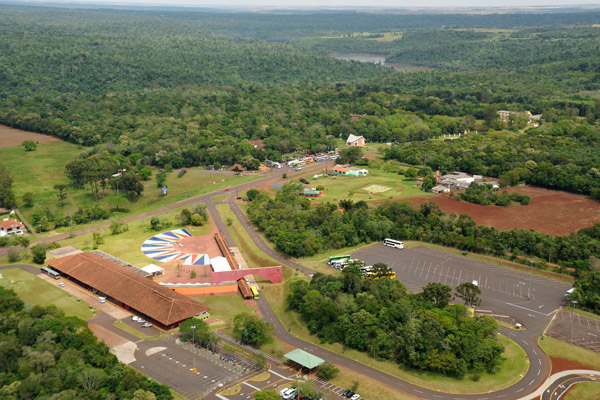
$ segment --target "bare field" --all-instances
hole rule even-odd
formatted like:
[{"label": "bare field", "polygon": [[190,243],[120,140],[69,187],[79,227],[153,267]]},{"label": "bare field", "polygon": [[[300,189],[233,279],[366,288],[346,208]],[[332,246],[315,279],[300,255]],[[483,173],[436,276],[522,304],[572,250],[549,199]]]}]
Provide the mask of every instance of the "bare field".
[{"label": "bare field", "polygon": [[532,229],[539,232],[554,235],[566,235],[579,229],[591,226],[600,221],[600,203],[586,196],[528,186],[508,188],[508,192],[517,192],[531,197],[531,203],[526,206],[511,206],[507,207],[491,206],[483,206],[461,201],[457,201],[447,196],[440,195],[426,198],[420,197],[405,199],[419,204],[425,201],[433,201],[439,205],[441,210],[447,213],[464,214],[471,216],[478,224],[496,227],[501,230],[509,230],[514,228],[525,229]]},{"label": "bare field", "polygon": [[28,140],[41,143],[47,142],[62,141],[59,139],[48,135],[35,133],[9,127],[4,125],[0,125],[0,148],[7,148],[21,145],[22,141]]}]

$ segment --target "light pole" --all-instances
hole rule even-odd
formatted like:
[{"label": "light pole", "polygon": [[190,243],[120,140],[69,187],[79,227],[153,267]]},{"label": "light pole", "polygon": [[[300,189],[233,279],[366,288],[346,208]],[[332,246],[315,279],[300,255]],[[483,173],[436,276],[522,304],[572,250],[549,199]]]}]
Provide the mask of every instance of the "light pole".
[{"label": "light pole", "polygon": [[[573,340],[574,326],[574,317],[575,313],[573,311],[572,320],[572,326],[571,335],[571,339],[570,343],[573,344]],[[574,307],[575,309],[576,307],[577,301],[573,300],[572,302]]]},{"label": "light pole", "polygon": [[191,327],[193,335],[193,341],[192,339],[193,347],[193,373],[196,373],[197,371],[195,363],[195,331],[196,325],[192,326]]},{"label": "light pole", "polygon": [[532,280],[532,267],[535,260],[531,259],[529,260],[530,264],[530,271],[529,282],[528,295],[528,299],[531,300],[532,296],[532,290],[531,286]]}]

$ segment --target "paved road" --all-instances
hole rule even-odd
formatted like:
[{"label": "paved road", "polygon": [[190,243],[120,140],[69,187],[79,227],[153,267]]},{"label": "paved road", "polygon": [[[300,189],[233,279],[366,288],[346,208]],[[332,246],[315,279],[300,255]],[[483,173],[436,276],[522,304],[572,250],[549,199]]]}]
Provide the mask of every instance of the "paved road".
[{"label": "paved road", "polygon": [[[540,306],[548,308],[560,306],[555,293],[562,293],[557,297],[561,298],[566,288],[559,282],[559,290],[554,290],[555,295],[548,299],[541,294],[545,291],[538,288],[539,282],[531,278],[533,293],[540,293],[540,299],[534,306],[522,304],[531,300],[520,297],[515,301],[505,281],[504,291],[500,291],[500,283],[497,289],[502,302],[506,303],[505,295],[509,296],[507,301],[514,306],[500,305],[496,312],[516,312],[524,320],[528,320],[528,330],[519,332],[500,327],[500,332],[508,336],[522,346],[530,359],[531,366],[525,377],[510,388],[487,395],[488,399],[510,399],[529,392],[543,382],[549,374],[551,365],[548,359],[537,345],[537,339],[551,318],[553,311],[544,313],[535,308]],[[322,358],[371,378],[403,392],[431,399],[480,399],[481,395],[452,395],[424,389],[365,365],[297,338],[289,333],[283,326],[263,296],[257,303],[262,316],[274,325],[276,336],[284,342],[312,353]],[[227,201],[255,244],[264,252],[285,265],[302,270],[306,275],[315,272],[287,259],[266,244],[237,204],[233,201],[232,196],[228,196]],[[490,275],[497,275],[497,279],[504,276],[523,280],[522,272],[515,271],[485,263],[482,263]],[[384,252],[393,259],[408,253],[398,253],[399,250],[380,245],[363,251],[371,252],[378,258]],[[423,248],[425,255],[432,257],[448,257],[446,253],[434,251],[428,254],[430,249]],[[481,295],[485,303],[495,304],[497,295]],[[443,275],[443,268],[432,275],[439,281],[443,278],[447,283],[447,275]],[[470,280],[470,275],[463,277],[451,279],[456,283]],[[473,260],[456,256],[459,262],[464,265]],[[541,278],[545,284],[554,284],[557,282],[546,278]],[[377,258],[374,262],[381,261],[393,265],[389,259],[384,260]],[[220,220],[217,212],[213,219]],[[483,268],[480,264],[472,268]],[[219,225],[224,226],[221,220]],[[490,286],[492,281],[488,280]],[[416,254],[411,257],[416,258]]]},{"label": "paved road", "polygon": [[[495,307],[494,311],[511,315],[520,310],[527,313],[527,332],[515,332],[501,328],[501,332],[510,336],[525,349],[533,362],[527,376],[517,384],[505,390],[485,395],[489,399],[512,399],[517,394],[525,394],[529,392],[548,376],[550,365],[546,357],[539,354],[536,343],[539,333],[552,312],[534,310],[530,305],[522,305],[529,299],[523,299],[522,285],[518,296],[513,282],[511,299],[507,302],[504,296],[510,294],[512,288],[507,284],[498,286],[497,294],[482,295],[485,302],[493,303]],[[481,395],[453,395],[427,390],[411,384],[333,352],[321,348],[292,336],[282,325],[264,297],[257,302],[262,315],[275,326],[275,333],[283,341],[317,355],[331,362],[338,364],[383,383],[400,391],[422,397],[433,399],[481,399]],[[233,200],[233,192],[223,190],[188,199],[142,214],[125,218],[123,223],[153,215],[175,208],[200,202],[204,202],[218,227],[224,234],[229,244],[235,245],[211,200],[215,195],[228,194],[226,200],[256,245],[267,254],[285,265],[302,270],[306,275],[315,272],[289,260],[269,247],[253,227],[239,207]],[[232,187],[236,192],[264,185],[279,179],[281,173],[292,173],[291,169],[284,168],[272,171],[267,177]],[[451,279],[454,283],[462,280],[462,276],[456,278],[454,272],[449,269],[445,273],[440,269],[438,281]],[[75,236],[106,228],[108,224],[74,232]],[[70,233],[43,239],[48,242],[62,240],[70,236]],[[546,294],[544,290],[536,292],[532,282],[533,292],[543,303]],[[302,174],[322,168],[320,164],[302,169]],[[419,273],[421,277],[427,265],[423,264]],[[537,359],[538,366],[533,365]],[[495,304],[499,300],[501,304]],[[498,299],[497,295],[503,298]]]},{"label": "paved road", "polygon": [[600,378],[589,375],[575,374],[571,374],[557,379],[541,394],[540,400],[557,400],[570,389],[573,385],[584,382],[597,382],[600,386],[599,379]]},{"label": "paved road", "polygon": [[[207,205],[212,203],[211,198],[218,195],[235,193],[253,188],[257,188],[263,186],[280,179],[282,174],[286,173],[290,178],[297,175],[293,168],[284,167],[280,169],[274,169],[268,173],[262,178],[256,179],[231,187],[228,191],[224,190],[217,191],[206,194],[193,197],[165,206],[143,213],[124,218],[118,222],[125,223],[130,222],[168,211],[177,208],[198,203],[206,203]],[[80,236],[89,233],[108,228],[112,222],[86,228],[69,233],[65,233],[43,238],[37,242],[31,243],[31,245],[41,242],[49,243],[56,242],[70,238]],[[304,173],[308,171],[316,171],[324,167],[322,163],[317,163],[304,168],[301,172]],[[8,254],[8,248],[0,248],[0,257]]]}]

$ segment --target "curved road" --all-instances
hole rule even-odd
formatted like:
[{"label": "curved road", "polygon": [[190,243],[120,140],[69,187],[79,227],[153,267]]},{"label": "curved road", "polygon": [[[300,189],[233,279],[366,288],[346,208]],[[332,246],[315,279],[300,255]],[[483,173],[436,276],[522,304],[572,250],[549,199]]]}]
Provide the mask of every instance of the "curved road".
[{"label": "curved road", "polygon": [[[265,185],[280,179],[281,173],[288,173],[289,177],[294,171],[290,168],[272,170],[266,177],[231,187],[229,191],[223,190],[194,197],[148,212],[125,218],[119,222],[130,222],[176,208],[201,202],[207,204],[207,209],[217,226],[224,234],[230,245],[234,242],[226,226],[219,215],[211,198],[217,195],[224,194],[228,195],[226,200],[244,228],[258,248],[282,264],[300,270],[307,275],[316,272],[288,259],[268,246],[240,208],[233,200],[233,191],[237,192]],[[298,348],[306,350],[332,362],[338,364],[383,383],[400,391],[422,397],[433,399],[463,399],[468,400],[481,399],[481,395],[456,395],[428,390],[409,383],[371,367],[299,339],[289,333],[283,326],[264,297],[257,304],[263,316],[275,326],[275,333],[282,340]],[[499,328],[502,333],[509,336],[525,349],[530,360],[530,367],[528,373],[517,383],[509,388],[485,395],[489,399],[496,399],[503,400],[525,395],[543,383],[550,371],[550,363],[547,357],[537,346],[537,339],[541,333],[539,329],[517,332],[503,328]],[[102,225],[42,239],[45,242],[53,242],[107,228],[109,223]],[[305,168],[298,175],[303,175],[310,171],[322,168],[321,164],[317,164]],[[0,249],[0,256],[6,253],[7,249]]]},{"label": "curved road", "polygon": [[[403,392],[422,397],[433,399],[458,399],[470,400],[481,399],[481,395],[459,395],[433,391],[414,385],[376,369],[302,340],[292,335],[285,329],[264,297],[258,301],[258,307],[265,318],[274,325],[277,337],[289,344],[315,354],[322,358],[355,371]],[[531,392],[545,381],[550,372],[551,366],[549,359],[537,345],[537,339],[541,333],[535,330],[523,331],[515,331],[501,327],[498,331],[514,340],[525,350],[530,361],[530,367],[526,375],[518,382],[512,386],[503,390],[487,394],[487,398],[500,400],[511,399]],[[241,224],[247,231],[256,246],[268,255],[283,264],[300,270],[307,275],[316,272],[290,260],[268,246],[260,234],[256,230],[238,204],[233,201],[233,196],[229,195],[226,200]],[[209,207],[211,216],[221,231],[225,233],[229,243],[234,243],[225,225],[214,207]]]}]

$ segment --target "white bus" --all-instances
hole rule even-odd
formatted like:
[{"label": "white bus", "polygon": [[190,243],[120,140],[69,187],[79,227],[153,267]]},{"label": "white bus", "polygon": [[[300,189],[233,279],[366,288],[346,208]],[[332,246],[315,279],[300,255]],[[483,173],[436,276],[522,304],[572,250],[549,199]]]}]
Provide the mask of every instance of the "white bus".
[{"label": "white bus", "polygon": [[399,249],[403,249],[404,247],[404,243],[401,241],[396,240],[387,238],[385,240],[384,238],[383,245],[385,246],[394,247]]},{"label": "white bus", "polygon": [[41,272],[45,273],[51,277],[55,279],[60,279],[60,273],[54,270],[47,267],[42,267],[41,270]]}]

